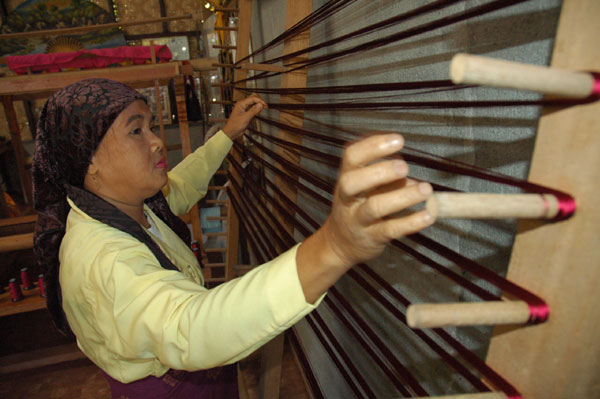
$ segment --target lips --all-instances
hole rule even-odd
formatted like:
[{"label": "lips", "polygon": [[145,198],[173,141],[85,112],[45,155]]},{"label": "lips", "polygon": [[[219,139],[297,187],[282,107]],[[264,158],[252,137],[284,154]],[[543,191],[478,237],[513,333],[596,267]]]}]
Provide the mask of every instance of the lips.
[{"label": "lips", "polygon": [[162,158],[156,165],[155,167],[158,168],[167,168],[167,162],[166,158]]}]

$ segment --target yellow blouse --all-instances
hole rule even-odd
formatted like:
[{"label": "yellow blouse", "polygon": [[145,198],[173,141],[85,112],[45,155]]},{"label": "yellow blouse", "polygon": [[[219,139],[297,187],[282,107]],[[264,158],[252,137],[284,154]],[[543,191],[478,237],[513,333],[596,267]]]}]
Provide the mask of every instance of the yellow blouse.
[{"label": "yellow blouse", "polygon": [[[180,271],[165,270],[146,246],[128,234],[106,225],[88,216],[69,200],[71,210],[68,215],[66,233],[60,248],[60,279],[65,313],[82,351],[96,364],[115,379],[127,383],[150,375],[161,376],[170,368],[193,371],[232,363],[243,358],[298,321],[317,306],[306,303],[297,273],[296,258],[297,246],[269,262],[236,279],[209,290],[203,287],[203,278],[194,254],[166,224],[146,207],[146,211],[165,241],[154,239]],[[232,145],[231,140],[221,131],[169,172],[169,182],[163,191],[173,212],[178,215],[184,214],[206,194],[208,183]]]}]

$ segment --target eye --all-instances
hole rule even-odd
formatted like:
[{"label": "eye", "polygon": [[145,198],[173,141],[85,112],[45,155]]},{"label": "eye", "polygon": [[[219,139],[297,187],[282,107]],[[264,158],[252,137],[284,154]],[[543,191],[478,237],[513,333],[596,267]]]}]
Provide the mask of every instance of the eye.
[{"label": "eye", "polygon": [[142,133],[142,129],[141,128],[137,128],[133,130],[129,133],[133,135],[138,135]]}]

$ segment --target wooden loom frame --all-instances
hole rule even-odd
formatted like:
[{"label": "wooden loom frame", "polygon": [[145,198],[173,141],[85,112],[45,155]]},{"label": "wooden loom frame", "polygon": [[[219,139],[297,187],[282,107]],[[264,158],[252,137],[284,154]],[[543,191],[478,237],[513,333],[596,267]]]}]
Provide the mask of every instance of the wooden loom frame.
[{"label": "wooden loom frame", "polygon": [[[551,316],[547,323],[531,326],[497,327],[494,332],[486,362],[503,375],[527,398],[564,398],[567,393],[582,397],[600,397],[600,386],[594,382],[600,357],[600,345],[594,345],[600,332],[600,318],[594,304],[600,302],[600,292],[594,288],[600,283],[599,276],[600,257],[597,250],[597,234],[600,223],[600,212],[592,205],[600,195],[600,188],[595,184],[600,156],[600,103],[591,104],[543,114],[540,119],[535,150],[531,164],[530,181],[564,190],[574,194],[578,202],[577,215],[566,222],[542,225],[537,222],[521,222],[508,271],[508,278],[542,296],[550,304]],[[575,70],[600,70],[600,51],[594,40],[600,37],[600,29],[595,20],[600,14],[600,3],[593,0],[564,0],[551,66]],[[240,0],[239,37],[250,33],[249,23],[244,21],[250,14],[252,0]],[[299,10],[312,9],[312,0],[293,1],[287,0],[287,12],[296,7],[296,22],[308,14]],[[302,87],[307,81],[289,79],[283,74],[281,87]],[[271,360],[262,366],[277,368],[278,353],[269,348]],[[302,127],[302,118],[285,121],[291,125]],[[236,70],[236,80],[246,78],[246,70]],[[291,141],[299,140],[282,132],[278,130],[278,136]],[[238,45],[238,60],[248,54],[239,54],[245,48]],[[290,16],[286,15],[286,29],[292,26]],[[274,371],[271,383],[278,383],[278,374]],[[288,52],[289,40],[284,45],[284,53]],[[295,163],[284,151],[281,155]],[[242,98],[242,94],[236,91],[236,99]]]}]

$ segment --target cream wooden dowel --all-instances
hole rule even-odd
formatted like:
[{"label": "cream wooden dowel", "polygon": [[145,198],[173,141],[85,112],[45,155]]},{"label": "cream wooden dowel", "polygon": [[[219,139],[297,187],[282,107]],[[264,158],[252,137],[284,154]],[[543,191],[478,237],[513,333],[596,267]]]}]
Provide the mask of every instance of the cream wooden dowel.
[{"label": "cream wooden dowel", "polygon": [[434,396],[422,397],[412,398],[415,399],[507,399],[506,393],[498,392],[484,392],[480,393],[460,394],[454,395]]},{"label": "cream wooden dowel", "polygon": [[34,233],[28,233],[15,235],[10,236],[0,237],[0,252],[4,252],[13,251],[24,249],[28,249],[33,247],[33,239]]},{"label": "cream wooden dowel", "polygon": [[408,307],[406,316],[408,324],[411,328],[435,328],[447,326],[495,325],[512,324],[523,324],[527,323],[530,317],[529,305],[523,301],[487,301],[485,302],[447,303],[441,304],[413,304]]},{"label": "cream wooden dowel", "polygon": [[475,193],[444,193],[435,193],[426,201],[426,209],[435,218],[491,219],[517,218],[522,219],[553,219],[559,211],[558,199],[553,195],[549,194],[497,194]]},{"label": "cream wooden dowel", "polygon": [[586,98],[591,94],[594,84],[594,77],[589,73],[532,65],[465,54],[458,54],[453,57],[450,67],[450,79],[457,84],[471,84],[533,91],[568,98]]}]

